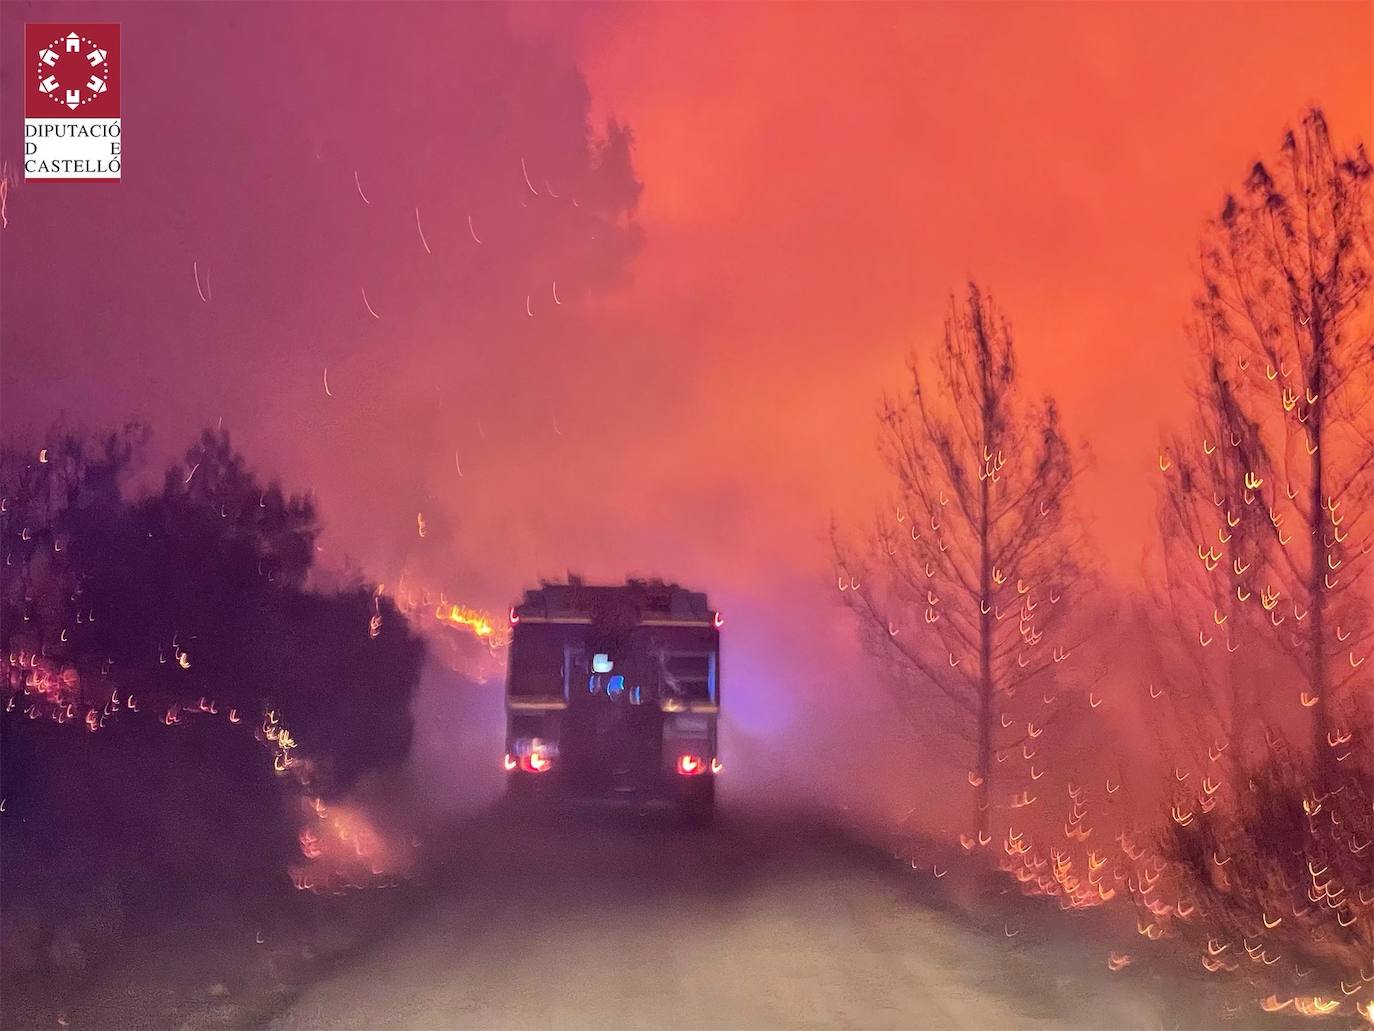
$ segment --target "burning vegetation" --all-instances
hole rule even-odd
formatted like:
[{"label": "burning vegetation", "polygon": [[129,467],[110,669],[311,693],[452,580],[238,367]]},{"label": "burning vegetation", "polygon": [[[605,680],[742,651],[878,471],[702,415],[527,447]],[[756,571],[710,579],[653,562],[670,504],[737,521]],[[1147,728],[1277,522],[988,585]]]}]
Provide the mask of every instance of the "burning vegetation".
[{"label": "burning vegetation", "polygon": [[412,735],[410,705],[425,649],[395,605],[361,582],[325,594],[306,587],[318,527],[313,502],[258,482],[224,435],[207,432],[166,475],[162,490],[133,498],[126,491],[145,436],[137,426],[99,437],[55,430],[43,447],[0,454],[0,529],[4,542],[3,640],[0,652],[0,773],[5,813],[5,917],[34,928],[39,953],[6,959],[20,967],[91,946],[58,947],[72,916],[98,891],[123,910],[150,905],[164,892],[234,894],[247,900],[271,898],[276,884],[324,894],[393,883],[411,864],[412,840],[384,833],[348,797],[366,776],[401,762]]},{"label": "burning vegetation", "polygon": [[[1147,567],[1152,587],[1146,604],[1116,611],[1125,632],[1110,634],[1069,510],[1075,467],[1050,399],[1033,408],[1017,401],[1011,327],[977,286],[951,307],[934,363],[939,390],[928,389],[918,354],[908,395],[881,406],[880,438],[896,494],[862,547],[837,539],[837,585],[902,704],[953,737],[973,803],[960,841],[966,853],[987,855],[1027,895],[1052,898],[1066,911],[1106,908],[1145,942],[1109,951],[1108,969],[1122,971],[1140,956],[1204,968],[1234,988],[1235,1011],[1374,1018],[1374,772],[1368,655],[1374,629],[1369,563],[1374,537],[1374,239],[1370,164],[1361,148],[1339,153],[1321,112],[1313,109],[1283,140],[1277,163],[1256,165],[1205,232],[1193,335],[1197,350],[1192,425],[1168,438],[1159,456],[1159,548]],[[1153,755],[1140,754],[1110,712],[1153,730]],[[1070,620],[1070,605],[1092,605],[1093,620]],[[1092,745],[1115,737],[1118,750]]]},{"label": "burning vegetation", "polygon": [[1256,163],[1238,195],[1229,196],[1205,236],[1193,334],[1199,354],[1193,431],[1170,440],[1160,457],[1164,596],[1156,606],[1169,732],[1159,734],[1172,768],[1170,819],[1161,836],[1161,874],[1195,904],[1195,914],[1161,913],[1159,927],[1187,944],[1210,972],[1235,972],[1264,989],[1264,1008],[1312,1016],[1359,1011],[1369,1017],[1374,988],[1374,766],[1367,654],[1374,630],[1369,568],[1374,487],[1374,349],[1374,256],[1371,252],[1371,167],[1362,149],[1338,153],[1321,112],[1313,111],[1284,138],[1276,164]]}]

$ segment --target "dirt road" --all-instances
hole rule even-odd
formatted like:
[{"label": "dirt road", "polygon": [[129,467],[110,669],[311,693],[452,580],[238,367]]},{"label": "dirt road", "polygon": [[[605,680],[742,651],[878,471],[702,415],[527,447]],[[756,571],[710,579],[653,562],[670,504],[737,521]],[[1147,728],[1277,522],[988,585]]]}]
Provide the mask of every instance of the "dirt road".
[{"label": "dirt road", "polygon": [[455,835],[432,898],[418,916],[302,994],[271,1026],[280,1029],[635,1027],[729,1028],[880,1027],[923,1028],[1156,1027],[1166,1024],[1145,985],[1106,972],[1103,951],[1069,937],[1050,941],[1032,931],[1010,937],[978,929],[947,907],[937,907],[930,888],[901,867],[805,823],[783,824],[726,814],[714,829],[685,831],[661,820],[584,813],[552,820],[485,820]]}]

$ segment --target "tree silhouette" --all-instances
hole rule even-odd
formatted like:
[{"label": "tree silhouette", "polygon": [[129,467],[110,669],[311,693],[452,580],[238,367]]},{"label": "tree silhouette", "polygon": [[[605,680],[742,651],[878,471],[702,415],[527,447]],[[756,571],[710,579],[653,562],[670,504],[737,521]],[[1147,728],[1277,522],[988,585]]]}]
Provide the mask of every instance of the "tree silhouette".
[{"label": "tree silhouette", "polygon": [[[1373,629],[1368,582],[1374,455],[1374,410],[1368,402],[1374,363],[1370,185],[1371,167],[1361,147],[1346,155],[1337,154],[1321,111],[1313,109],[1284,139],[1277,164],[1255,163],[1239,195],[1229,195],[1205,234],[1201,258],[1202,287],[1192,328],[1200,356],[1193,431],[1168,441],[1158,463],[1165,476],[1161,513],[1173,619],[1195,648],[1214,650],[1197,662],[1197,709],[1237,715],[1262,712],[1269,700],[1259,694],[1262,680],[1246,671],[1246,659],[1267,648],[1284,668],[1289,714],[1310,710],[1312,749],[1321,783],[1328,783],[1340,754],[1350,751],[1337,715],[1352,685],[1370,678],[1364,659]],[[1222,732],[1234,721],[1226,715],[1216,724]]]},{"label": "tree silhouette", "polygon": [[[909,362],[912,383],[905,396],[885,398],[880,407],[880,450],[893,477],[894,499],[861,549],[849,549],[836,539],[839,589],[860,620],[867,646],[884,661],[899,701],[927,727],[948,731],[967,746],[978,837],[987,844],[994,767],[1013,757],[1032,763],[1042,729],[1064,710],[1055,675],[1070,650],[1062,639],[1068,608],[1065,597],[1083,575],[1075,556],[1080,533],[1069,523],[1064,507],[1077,471],[1052,398],[1030,405],[1019,394],[1012,327],[976,285],[970,284],[963,303],[950,298],[942,344],[934,359],[935,389],[931,391],[914,352]],[[1009,801],[1012,808],[1029,803],[1024,791]]]}]

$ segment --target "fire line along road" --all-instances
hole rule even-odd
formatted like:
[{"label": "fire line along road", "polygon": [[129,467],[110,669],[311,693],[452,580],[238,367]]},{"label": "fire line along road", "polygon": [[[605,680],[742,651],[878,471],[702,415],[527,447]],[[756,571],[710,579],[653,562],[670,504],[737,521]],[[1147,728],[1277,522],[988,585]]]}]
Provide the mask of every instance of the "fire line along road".
[{"label": "fire line along road", "polygon": [[449,859],[433,878],[432,897],[405,925],[304,992],[270,1025],[277,1029],[628,1027],[738,1028],[843,1027],[1160,1027],[1160,990],[1106,972],[1103,950],[1061,930],[1055,942],[1029,927],[1017,939],[968,924],[957,912],[937,910],[927,877],[811,823],[788,823],[724,808],[715,827],[684,830],[672,821],[602,810],[527,817],[492,816],[453,832]]}]

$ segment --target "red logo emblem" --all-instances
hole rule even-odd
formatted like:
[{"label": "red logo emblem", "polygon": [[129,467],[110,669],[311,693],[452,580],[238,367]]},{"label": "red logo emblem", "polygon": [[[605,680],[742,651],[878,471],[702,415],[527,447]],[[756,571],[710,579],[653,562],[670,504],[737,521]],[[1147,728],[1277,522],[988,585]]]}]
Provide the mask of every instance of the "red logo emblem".
[{"label": "red logo emblem", "polygon": [[117,118],[120,114],[119,91],[119,24],[30,24],[25,25],[25,118]]}]

